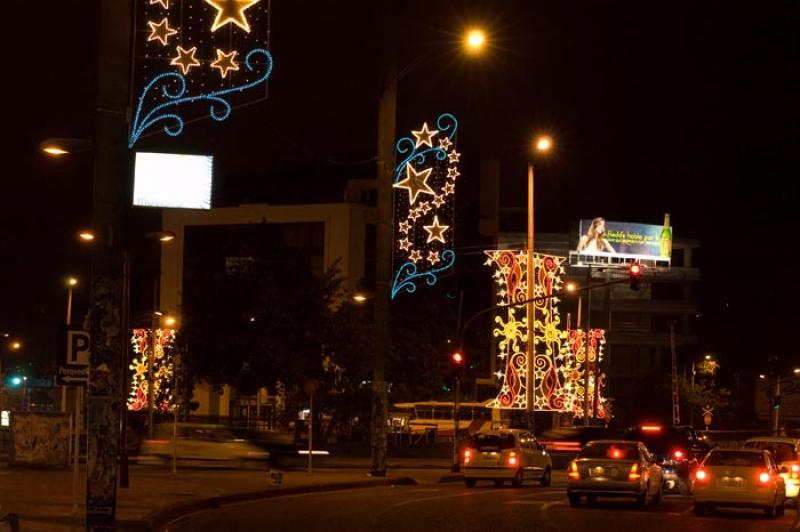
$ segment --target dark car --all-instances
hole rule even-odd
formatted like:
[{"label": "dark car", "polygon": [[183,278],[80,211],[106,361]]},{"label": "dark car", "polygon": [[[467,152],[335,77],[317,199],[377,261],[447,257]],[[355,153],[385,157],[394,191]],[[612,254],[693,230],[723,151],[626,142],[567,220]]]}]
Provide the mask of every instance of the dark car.
[{"label": "dark car", "polygon": [[643,442],[654,456],[657,462],[662,468],[666,490],[679,492],[686,495],[691,493],[691,486],[690,473],[706,455],[710,448],[704,437],[696,432],[692,427],[686,426],[673,427],[657,424],[647,424],[631,427],[624,435],[625,439]]},{"label": "dark car", "polygon": [[573,426],[571,427],[562,427],[546,430],[538,438],[541,443],[547,446],[548,450],[555,452],[572,452],[576,453],[580,451],[586,443],[593,440],[614,439],[621,437],[624,431],[619,429],[608,428],[604,426]]}]

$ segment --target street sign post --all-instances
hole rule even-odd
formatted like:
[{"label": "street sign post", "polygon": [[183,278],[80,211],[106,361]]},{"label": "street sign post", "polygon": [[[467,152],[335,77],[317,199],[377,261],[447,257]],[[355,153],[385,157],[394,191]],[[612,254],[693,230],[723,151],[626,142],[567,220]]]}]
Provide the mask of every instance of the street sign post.
[{"label": "street sign post", "polygon": [[64,386],[76,386],[85,387],[88,379],[88,372],[90,348],[90,337],[87,332],[78,330],[67,330],[66,335],[64,363],[60,364],[58,370],[56,377],[56,384]]}]

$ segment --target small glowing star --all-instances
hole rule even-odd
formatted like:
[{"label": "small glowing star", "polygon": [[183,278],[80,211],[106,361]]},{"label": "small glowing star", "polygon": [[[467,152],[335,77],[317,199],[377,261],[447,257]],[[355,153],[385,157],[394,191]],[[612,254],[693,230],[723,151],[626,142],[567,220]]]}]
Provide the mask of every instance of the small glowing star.
[{"label": "small glowing star", "polygon": [[434,220],[432,225],[423,226],[429,235],[427,241],[429,243],[435,240],[445,243],[445,238],[444,240],[443,233],[450,227],[445,225],[440,225],[438,220],[438,216],[434,216]]},{"label": "small glowing star", "polygon": [[226,55],[221,49],[217,49],[217,60],[210,64],[212,68],[219,68],[222,79],[226,77],[229,70],[238,71],[239,69],[239,64],[235,62],[235,58],[238,53],[237,51],[233,51]]},{"label": "small glowing star", "polygon": [[169,0],[149,0],[149,5],[161,4],[164,9],[169,9]]},{"label": "small glowing star", "polygon": [[440,262],[439,252],[437,251],[429,251],[427,260],[429,261],[431,265],[434,265]]},{"label": "small glowing star", "polygon": [[455,162],[459,162],[460,155],[461,154],[457,152],[453,152],[448,155],[449,161],[449,162],[453,163]]},{"label": "small glowing star", "polygon": [[443,137],[439,139],[439,147],[440,147],[446,151],[451,147],[453,143],[450,141],[448,137]]},{"label": "small glowing star", "polygon": [[412,250],[409,256],[409,260],[410,260],[416,263],[417,261],[422,260],[422,256],[420,252],[421,251],[414,249],[416,250]]},{"label": "small glowing star", "polygon": [[164,46],[168,45],[168,38],[173,35],[178,34],[177,30],[170,28],[168,24],[168,20],[165,16],[161,22],[157,24],[152,21],[148,21],[148,26],[150,27],[151,33],[147,40],[149,42],[157,39]]},{"label": "small glowing star", "polygon": [[188,73],[191,67],[200,65],[200,63],[194,56],[197,50],[197,47],[193,47],[188,50],[184,50],[181,46],[177,46],[178,56],[172,59],[170,63],[172,65],[176,65],[180,67],[184,75]]}]

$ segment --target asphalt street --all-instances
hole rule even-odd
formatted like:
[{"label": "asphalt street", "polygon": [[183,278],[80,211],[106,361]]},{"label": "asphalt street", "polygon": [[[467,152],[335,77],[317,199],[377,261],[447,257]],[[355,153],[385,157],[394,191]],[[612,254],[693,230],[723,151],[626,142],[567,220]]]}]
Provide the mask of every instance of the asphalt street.
[{"label": "asphalt street", "polygon": [[722,532],[745,531],[788,531],[796,517],[795,509],[787,509],[785,516],[768,521],[759,510],[720,510],[709,516],[700,517],[694,516],[692,498],[668,494],[660,505],[644,509],[624,500],[600,499],[593,506],[569,507],[565,494],[565,484],[563,480],[546,489],[532,483],[519,489],[508,487],[498,488],[487,482],[469,490],[462,483],[426,484],[296,495],[232,505],[193,514],[173,523],[167,530],[174,532],[203,531],[245,531],[260,530],[345,532],[362,531],[469,531],[482,532],[495,529],[535,531],[609,531],[618,532],[631,530],[652,531],[711,531]]}]

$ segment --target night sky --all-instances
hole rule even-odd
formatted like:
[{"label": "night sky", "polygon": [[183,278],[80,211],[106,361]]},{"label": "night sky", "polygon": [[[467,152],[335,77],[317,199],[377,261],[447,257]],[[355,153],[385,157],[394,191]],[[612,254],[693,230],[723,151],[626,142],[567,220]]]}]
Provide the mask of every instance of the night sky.
[{"label": "night sky", "polygon": [[[179,139],[153,135],[137,148],[214,154],[216,170],[215,202],[257,201],[293,182],[293,194],[327,189],[336,179],[373,177],[378,97],[385,68],[382,49],[396,37],[401,66],[424,54],[432,58],[400,81],[398,133],[450,111],[460,119],[459,141],[465,168],[476,168],[481,158],[501,161],[502,205],[523,207],[527,146],[535,132],[546,131],[554,137],[557,147],[551,159],[537,163],[536,224],[541,231],[567,232],[578,219],[601,215],[608,219],[659,224],[669,211],[676,236],[702,240],[702,346],[719,354],[724,369],[758,370],[771,352],[789,364],[800,363],[796,346],[798,284],[797,143],[800,136],[800,3],[792,0],[739,2],[676,0],[665,2],[619,1],[344,1],[273,0],[271,50],[276,61],[268,99],[220,124],[205,121],[191,124]],[[9,331],[27,343],[20,360],[54,360],[55,338],[66,304],[65,274],[72,273],[88,280],[89,254],[72,236],[91,221],[92,166],[91,152],[54,160],[40,156],[37,145],[46,137],[93,137],[97,0],[46,0],[33,10],[31,0],[4,0],[4,12],[5,87],[0,256],[0,332]],[[467,58],[458,48],[462,32],[473,24],[486,28],[492,46],[481,58]],[[74,313],[85,313],[87,295],[78,289]],[[137,214],[143,225],[158,223],[152,212]],[[456,195],[457,204],[475,200]],[[460,178],[478,180],[475,171]]]}]

